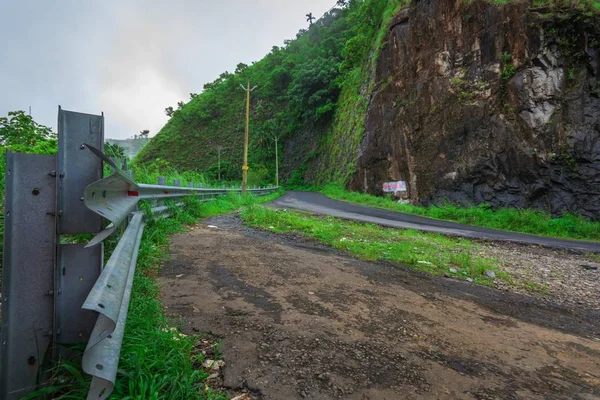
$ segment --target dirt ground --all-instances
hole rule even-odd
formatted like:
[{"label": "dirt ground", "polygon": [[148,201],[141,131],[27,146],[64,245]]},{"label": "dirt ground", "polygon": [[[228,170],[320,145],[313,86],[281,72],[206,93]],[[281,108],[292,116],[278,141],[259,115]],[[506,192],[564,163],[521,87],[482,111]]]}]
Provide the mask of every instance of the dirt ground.
[{"label": "dirt ground", "polygon": [[296,235],[275,235],[241,226],[237,218],[228,215],[200,223],[189,232],[172,237],[172,257],[166,261],[161,273],[162,297],[166,311],[185,333],[207,333],[223,339],[223,352],[226,365],[219,385],[234,392],[246,391],[254,399],[482,399],[600,399],[600,316],[598,310],[568,307],[542,299],[486,288],[446,278],[436,278],[390,264],[361,262]]}]

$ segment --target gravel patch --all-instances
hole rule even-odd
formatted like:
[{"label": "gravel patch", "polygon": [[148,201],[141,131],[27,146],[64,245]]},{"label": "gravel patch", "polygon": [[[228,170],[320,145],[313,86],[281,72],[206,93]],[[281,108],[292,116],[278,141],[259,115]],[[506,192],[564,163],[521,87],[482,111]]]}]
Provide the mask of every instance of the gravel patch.
[{"label": "gravel patch", "polygon": [[512,275],[519,282],[514,286],[509,286],[505,283],[498,280],[495,284],[497,288],[509,291],[549,298],[553,301],[561,304],[595,310],[600,310],[600,264],[597,257],[550,249],[542,247],[499,243],[488,243],[482,245],[482,255],[498,259],[500,269]]}]

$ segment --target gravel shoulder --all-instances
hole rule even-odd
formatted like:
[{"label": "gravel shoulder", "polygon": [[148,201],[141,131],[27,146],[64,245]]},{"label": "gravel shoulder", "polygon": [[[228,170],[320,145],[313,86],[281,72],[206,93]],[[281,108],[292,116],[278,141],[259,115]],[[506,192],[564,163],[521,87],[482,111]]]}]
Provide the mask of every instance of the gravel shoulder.
[{"label": "gravel shoulder", "polygon": [[538,294],[516,287],[503,286],[501,281],[496,281],[496,287],[503,290],[537,296],[568,307],[572,309],[585,309],[591,312],[600,312],[600,264],[594,256],[578,254],[566,251],[555,250],[537,246],[528,246],[506,243],[499,244],[483,243],[481,253],[498,261],[500,269],[508,273],[518,281],[534,283],[538,289],[542,289]]},{"label": "gravel shoulder", "polygon": [[[592,264],[591,260],[546,249],[533,249],[510,245],[488,245],[484,251],[494,252],[507,268],[524,265],[519,271],[534,273],[537,266],[551,271],[543,275],[549,292],[536,297],[473,285],[463,281],[433,277],[390,264],[362,262],[305,239],[300,235],[278,235],[242,227],[237,217],[225,216],[198,224],[189,232],[172,237],[172,257],[165,261],[161,274],[162,297],[166,312],[187,333],[206,332],[223,339],[224,362],[222,380],[214,385],[237,392],[244,390],[254,399],[503,399],[600,399],[600,314],[593,296],[596,286],[586,286],[599,272],[579,267],[578,272],[567,277],[561,272],[579,264]],[[571,288],[576,280],[588,282],[578,290],[580,300],[573,300],[564,287]]]}]

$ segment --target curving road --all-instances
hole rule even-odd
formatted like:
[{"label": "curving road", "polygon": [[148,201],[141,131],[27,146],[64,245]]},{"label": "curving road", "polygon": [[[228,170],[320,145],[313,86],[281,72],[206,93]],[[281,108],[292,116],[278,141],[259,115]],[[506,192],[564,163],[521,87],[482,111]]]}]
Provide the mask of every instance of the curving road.
[{"label": "curving road", "polygon": [[406,228],[483,240],[512,242],[524,244],[529,244],[561,249],[588,252],[600,253],[600,243],[552,238],[479,227],[407,214],[373,207],[359,205],[331,199],[319,193],[311,192],[299,192],[291,191],[271,203],[276,207],[294,209],[352,220],[371,223],[398,228]]}]

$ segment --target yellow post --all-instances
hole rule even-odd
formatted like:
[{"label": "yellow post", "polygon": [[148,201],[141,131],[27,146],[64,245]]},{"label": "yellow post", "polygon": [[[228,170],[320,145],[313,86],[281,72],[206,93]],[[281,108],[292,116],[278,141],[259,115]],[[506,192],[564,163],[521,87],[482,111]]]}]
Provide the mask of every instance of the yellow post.
[{"label": "yellow post", "polygon": [[275,142],[276,168],[276,187],[280,186],[279,185],[279,181],[278,164],[278,138],[279,137],[275,136]]},{"label": "yellow post", "polygon": [[248,81],[246,92],[246,119],[245,132],[244,149],[243,168],[242,194],[246,194],[247,189],[248,159],[249,132],[249,123],[250,101],[250,93],[251,91],[250,86],[250,82]]}]

